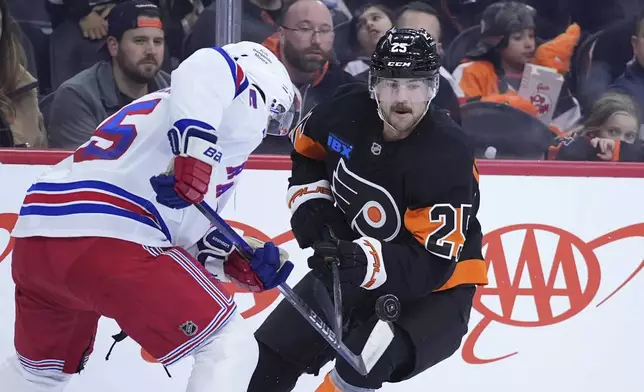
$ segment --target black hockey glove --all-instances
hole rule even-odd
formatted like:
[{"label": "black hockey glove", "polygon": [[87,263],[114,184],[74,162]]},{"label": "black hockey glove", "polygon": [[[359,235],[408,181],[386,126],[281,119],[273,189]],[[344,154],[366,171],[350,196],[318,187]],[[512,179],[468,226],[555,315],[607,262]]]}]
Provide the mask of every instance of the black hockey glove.
[{"label": "black hockey glove", "polygon": [[310,247],[316,242],[324,240],[329,227],[337,238],[345,240],[353,240],[359,238],[354,231],[350,228],[345,219],[344,214],[339,208],[335,207],[331,201],[324,199],[313,199],[306,202],[299,206],[292,216],[290,221],[293,234],[300,248],[304,249]]},{"label": "black hockey glove", "polygon": [[308,264],[316,277],[324,282],[328,282],[332,281],[332,276],[331,263],[338,263],[340,279],[341,283],[356,287],[360,286],[365,279],[367,268],[367,258],[362,248],[357,244],[353,242],[340,240],[334,238],[319,242],[313,245],[314,254],[308,260]]}]

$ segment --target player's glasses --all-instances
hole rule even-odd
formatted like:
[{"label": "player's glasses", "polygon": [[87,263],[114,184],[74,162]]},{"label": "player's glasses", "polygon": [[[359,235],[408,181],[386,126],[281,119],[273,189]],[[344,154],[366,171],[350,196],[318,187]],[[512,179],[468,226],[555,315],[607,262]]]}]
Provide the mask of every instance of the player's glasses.
[{"label": "player's glasses", "polygon": [[266,129],[266,134],[277,136],[285,136],[289,131],[293,121],[295,110],[295,106],[293,103],[288,109],[274,99],[269,108],[270,113]]}]

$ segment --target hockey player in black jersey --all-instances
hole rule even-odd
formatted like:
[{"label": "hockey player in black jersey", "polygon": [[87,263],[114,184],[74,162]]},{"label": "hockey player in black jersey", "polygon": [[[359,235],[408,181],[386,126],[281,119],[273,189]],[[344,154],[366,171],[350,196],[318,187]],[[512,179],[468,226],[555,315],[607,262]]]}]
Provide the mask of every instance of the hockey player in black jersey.
[{"label": "hockey player in black jersey", "polygon": [[[392,29],[381,38],[373,55],[369,85],[350,88],[312,110],[293,131],[292,176],[289,181],[287,202],[292,214],[292,230],[300,247],[315,250],[307,262],[311,270],[293,289],[320,315],[324,315],[315,290],[331,290],[332,283],[329,259],[339,263],[345,324],[344,342],[353,352],[360,353],[377,320],[373,305],[379,296],[389,293],[398,296],[402,305],[401,317],[394,323],[394,339],[367,376],[362,376],[340,357],[317,391],[371,391],[379,389],[384,382],[397,382],[410,378],[449,357],[457,350],[466,332],[476,286],[487,284],[487,271],[481,252],[482,232],[476,216],[479,206],[478,176],[472,149],[461,130],[446,112],[430,104],[438,89],[440,62],[435,42],[424,30]],[[287,302],[282,301],[255,333],[260,349],[260,358],[249,388],[250,392],[292,391],[300,374],[315,373],[335,356],[327,344]]]}]

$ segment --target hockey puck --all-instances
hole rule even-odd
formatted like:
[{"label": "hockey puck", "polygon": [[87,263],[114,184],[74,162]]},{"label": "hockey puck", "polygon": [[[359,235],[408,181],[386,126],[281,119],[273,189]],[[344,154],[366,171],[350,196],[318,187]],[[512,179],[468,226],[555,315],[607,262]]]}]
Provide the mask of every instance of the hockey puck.
[{"label": "hockey puck", "polygon": [[401,311],[401,307],[399,299],[395,295],[391,294],[386,294],[379,297],[376,301],[375,308],[375,312],[378,318],[383,321],[387,322],[391,322],[395,321],[399,318]]}]

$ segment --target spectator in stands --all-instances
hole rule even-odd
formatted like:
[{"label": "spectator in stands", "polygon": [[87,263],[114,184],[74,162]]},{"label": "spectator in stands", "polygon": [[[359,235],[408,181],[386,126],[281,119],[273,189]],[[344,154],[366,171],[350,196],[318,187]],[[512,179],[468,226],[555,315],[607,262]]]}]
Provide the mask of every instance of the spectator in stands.
[{"label": "spectator in stands", "polygon": [[[634,54],[634,58],[628,63],[623,75],[621,75],[609,89],[613,91],[629,94],[637,103],[642,111],[644,108],[644,9],[637,18],[634,34],[631,38],[631,42]],[[640,117],[644,119],[644,111],[640,113]]]},{"label": "spectator in stands", "polygon": [[16,24],[16,32],[20,43],[25,53],[25,67],[31,75],[35,77],[38,81],[40,96],[47,90],[49,68],[42,65],[47,63],[47,58],[49,50],[49,45],[42,45],[45,41],[41,38],[45,36],[44,32],[49,21],[48,16],[45,10],[44,3],[38,2],[35,4],[31,2],[26,2],[18,0],[7,0],[8,11],[12,16]]},{"label": "spectator in stands", "polygon": [[95,129],[101,122],[124,106],[146,94],[169,86],[171,77],[160,69],[164,54],[164,34],[157,6],[144,0],[135,0],[117,4],[108,17],[109,26],[108,37],[102,50],[111,60],[101,61],[62,84],[56,93],[51,107],[50,130],[50,147],[74,149],[88,140]]},{"label": "spectator in stands", "polygon": [[[277,20],[283,5],[283,0],[243,0],[243,8],[241,28],[241,40],[246,41],[261,42],[269,36],[277,31]],[[188,36],[185,42],[182,59],[186,58],[199,49],[217,45],[216,36],[217,21],[216,12],[217,5],[215,0],[210,6],[206,7],[193,27],[192,31]]]},{"label": "spectator in stands", "polygon": [[574,70],[577,85],[575,95],[581,103],[583,112],[589,112],[597,99],[602,96],[625,70],[628,62],[633,59],[633,53],[632,37],[637,35],[638,16],[637,12],[632,14],[628,18],[619,20],[602,30],[596,37],[586,37],[576,50],[576,57]]},{"label": "spectator in stands", "polygon": [[[442,32],[438,12],[431,6],[419,1],[414,1],[400,8],[396,13],[396,18],[395,25],[399,28],[425,29],[437,42],[439,53],[443,53],[441,42]],[[464,94],[456,81],[450,73],[443,67],[441,67],[439,89],[437,95],[432,102],[438,106],[448,111],[452,117],[456,122],[460,123],[460,119],[459,98],[464,98]]]},{"label": "spectator in stands", "polygon": [[[298,0],[283,9],[283,13],[280,19],[282,23],[278,32],[265,41],[264,45],[275,54],[282,61],[290,75],[291,80],[302,95],[301,110],[303,116],[319,102],[330,99],[335,89],[345,84],[358,82],[353,77],[331,61],[334,38],[334,33],[331,14],[325,5],[320,0]],[[276,152],[288,153],[293,149],[288,137],[276,137],[268,136],[257,151],[264,152]]]},{"label": "spectator in stands", "polygon": [[165,34],[168,52],[166,52],[166,57],[169,55],[178,60],[182,58],[183,52],[183,45],[186,38],[190,34],[206,7],[209,6],[215,2],[211,0],[159,0],[159,7],[161,11]]},{"label": "spectator in stands", "polygon": [[573,130],[571,136],[562,140],[556,140],[557,146],[550,149],[549,154],[549,159],[584,161],[644,161],[644,150],[642,146],[642,140],[638,140],[638,135],[641,122],[637,105],[628,95],[616,93],[607,93],[595,102],[589,115],[582,125]]},{"label": "spectator in stands", "polygon": [[[620,0],[600,1],[578,0],[523,0],[528,4],[536,8],[541,16],[540,20],[550,25],[550,31],[557,32],[549,36],[553,37],[571,23],[577,23],[585,33],[591,34],[605,28],[614,22],[638,11],[638,3],[641,4],[641,0]],[[541,26],[538,28],[543,31]]]},{"label": "spectator in stands", "polygon": [[[453,73],[467,99],[476,99],[509,104],[536,116],[537,112],[534,106],[527,100],[517,95],[526,63],[551,67],[563,75],[569,71],[572,52],[580,36],[579,26],[573,24],[563,33],[554,39],[538,46],[535,34],[535,12],[533,8],[521,3],[511,1],[495,3],[486,8],[483,14],[481,38],[476,47],[467,53],[467,61],[457,67]],[[578,121],[580,117],[578,104],[572,97],[568,89],[564,83],[554,116],[562,114],[566,121],[558,124],[560,128],[567,128]]]},{"label": "spectator in stands", "polygon": [[[471,25],[470,19],[476,19],[475,23],[479,23],[474,14],[472,8],[478,10],[481,6],[482,0],[451,0],[447,1],[443,0],[421,0],[422,3],[428,5],[437,11],[438,19],[441,21],[442,39],[446,46],[457,36],[459,32]],[[399,9],[412,1],[409,0],[378,0],[379,4],[388,7],[393,10]],[[347,0],[348,9],[358,9],[370,1],[368,0]],[[461,17],[467,19],[467,21],[461,20]]]},{"label": "spectator in stands", "polygon": [[25,56],[16,32],[16,24],[9,13],[6,0],[0,0],[0,147],[46,147],[46,138],[41,114],[38,107],[37,81],[27,71],[24,66],[25,62]]},{"label": "spectator in stands", "polygon": [[[297,0],[242,0],[243,6],[241,29],[241,41],[262,42],[277,32],[280,24],[280,18],[284,9]],[[183,60],[199,49],[217,45],[216,36],[216,2],[213,1],[211,5],[205,8],[188,36],[184,45]],[[327,12],[331,12],[334,27],[349,20],[340,7],[327,7]],[[332,1],[325,0],[329,5]]]},{"label": "spectator in stands", "polygon": [[84,38],[95,40],[105,37],[107,33],[107,16],[114,5],[118,0],[95,1],[89,0],[46,0],[46,6],[52,23],[52,27],[56,28],[62,23],[68,20],[73,21],[78,25]]},{"label": "spectator in stands", "polygon": [[350,23],[349,46],[357,57],[356,59],[350,62],[344,67],[345,71],[349,73],[361,81],[368,82],[370,58],[374,51],[378,40],[393,26],[392,21],[393,17],[389,8],[377,3],[368,4],[358,9]]},{"label": "spectator in stands", "polygon": [[101,40],[106,37],[108,30],[108,16],[117,1],[110,2],[106,1],[74,0],[54,1],[48,0],[49,10],[56,27],[50,37],[51,41],[51,86],[53,91],[65,81],[100,60],[97,50],[101,44]]},{"label": "spectator in stands", "polygon": [[277,32],[262,43],[277,55],[287,68],[292,81],[299,89],[303,96],[302,113],[306,113],[320,101],[328,99],[336,87],[349,83],[357,82],[354,78],[331,62],[334,34],[331,14],[325,5],[319,0],[299,0],[292,3],[283,10],[282,24]]}]

